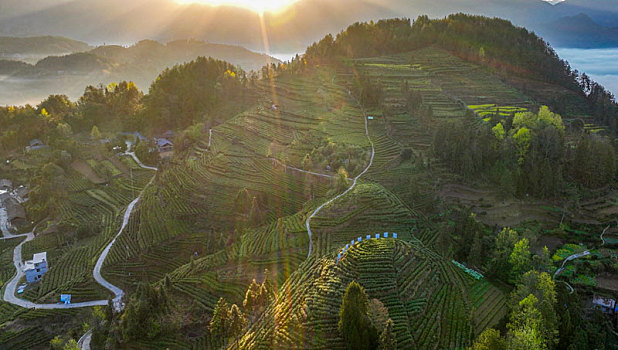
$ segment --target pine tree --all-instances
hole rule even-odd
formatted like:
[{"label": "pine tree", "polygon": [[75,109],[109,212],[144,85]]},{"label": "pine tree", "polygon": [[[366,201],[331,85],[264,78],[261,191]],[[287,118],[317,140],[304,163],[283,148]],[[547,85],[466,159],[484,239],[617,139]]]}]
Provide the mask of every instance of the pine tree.
[{"label": "pine tree", "polygon": [[102,136],[97,126],[96,125],[92,127],[91,132],[90,134],[92,139],[98,140],[102,138]]},{"label": "pine tree", "polygon": [[214,339],[216,339],[220,341],[219,345],[224,345],[229,333],[230,323],[230,318],[228,304],[224,298],[220,298],[217,303],[215,307],[213,312],[213,316],[210,323],[210,331]]},{"label": "pine tree", "polygon": [[340,320],[338,326],[340,332],[345,340],[347,349],[354,350],[375,349],[378,342],[378,335],[368,316],[368,298],[363,287],[353,280],[348,286],[344,294],[340,310]]},{"label": "pine tree", "polygon": [[247,323],[245,316],[240,310],[236,304],[233,304],[229,311],[229,328],[230,336],[234,337],[236,342],[236,348],[239,349],[239,339]]}]

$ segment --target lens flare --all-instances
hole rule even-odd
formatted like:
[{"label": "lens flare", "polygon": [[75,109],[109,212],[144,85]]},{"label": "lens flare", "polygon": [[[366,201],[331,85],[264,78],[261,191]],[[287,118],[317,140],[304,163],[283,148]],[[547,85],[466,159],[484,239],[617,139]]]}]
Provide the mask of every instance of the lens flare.
[{"label": "lens flare", "polygon": [[277,12],[281,11],[298,0],[176,0],[176,2],[185,4],[196,3],[214,6],[232,6],[246,8],[259,13],[270,12]]}]

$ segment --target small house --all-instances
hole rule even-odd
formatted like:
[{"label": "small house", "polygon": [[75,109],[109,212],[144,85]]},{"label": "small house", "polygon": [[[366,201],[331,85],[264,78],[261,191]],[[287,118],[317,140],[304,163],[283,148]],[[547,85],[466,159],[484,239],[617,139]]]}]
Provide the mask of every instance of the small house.
[{"label": "small house", "polygon": [[24,266],[24,274],[25,272],[27,282],[31,283],[39,281],[42,277],[48,270],[48,265],[46,257],[46,252],[34,254],[32,260],[25,261]]},{"label": "small house", "polygon": [[614,313],[616,302],[615,300],[610,298],[595,295],[594,294],[592,304],[593,302],[593,306],[598,306],[601,310],[602,312],[610,314]]},{"label": "small house", "polygon": [[157,138],[155,140],[157,148],[160,153],[169,152],[173,150],[173,143],[169,140],[165,138]]},{"label": "small house", "polygon": [[26,151],[28,152],[43,148],[47,148],[48,146],[43,143],[40,139],[34,139],[29,142],[29,146],[26,147]]}]

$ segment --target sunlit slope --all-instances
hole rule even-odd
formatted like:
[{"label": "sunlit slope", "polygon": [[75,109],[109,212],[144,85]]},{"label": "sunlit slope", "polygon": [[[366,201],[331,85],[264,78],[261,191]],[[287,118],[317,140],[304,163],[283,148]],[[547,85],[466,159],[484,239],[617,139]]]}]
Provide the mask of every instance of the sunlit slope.
[{"label": "sunlit slope", "polygon": [[[254,274],[264,269],[292,271],[306,256],[309,244],[304,222],[307,212],[326,199],[331,188],[331,179],[300,172],[289,167],[303,167],[302,160],[313,141],[342,143],[360,154],[368,152],[368,144],[364,134],[362,114],[343,88],[333,82],[334,73],[324,69],[305,77],[290,77],[260,82],[256,89],[261,96],[255,106],[212,129],[212,139],[206,129],[200,141],[184,155],[161,167],[154,184],[146,190],[139,208],[132,218],[127,231],[119,239],[119,244],[113,247],[103,273],[115,282],[129,286],[144,279],[155,282],[195,258],[198,267],[204,261],[213,261],[208,273],[223,286],[218,290],[215,283],[203,283],[204,275],[190,282],[192,288],[185,288],[185,292],[211,295],[204,305],[210,309],[218,296],[229,294],[239,296]],[[325,164],[315,164],[306,170],[334,175],[336,168],[327,169]],[[238,206],[239,192],[246,192],[250,202]],[[272,236],[284,227],[284,237]],[[257,214],[254,218],[250,208],[255,206]],[[357,168],[364,166],[361,159]]]},{"label": "sunlit slope", "polygon": [[345,345],[337,329],[342,296],[349,282],[355,280],[364,286],[370,299],[377,298],[388,308],[389,317],[393,319],[399,348],[412,349],[428,349],[432,348],[449,349],[464,348],[476,333],[486,327],[494,324],[503,316],[504,294],[483,280],[477,281],[451,263],[424,246],[420,241],[407,242],[387,238],[363,242],[354,246],[337,265],[333,254],[309,260],[298,269],[281,288],[277,300],[248,331],[241,341],[241,348],[262,349],[270,348],[343,349]]}]

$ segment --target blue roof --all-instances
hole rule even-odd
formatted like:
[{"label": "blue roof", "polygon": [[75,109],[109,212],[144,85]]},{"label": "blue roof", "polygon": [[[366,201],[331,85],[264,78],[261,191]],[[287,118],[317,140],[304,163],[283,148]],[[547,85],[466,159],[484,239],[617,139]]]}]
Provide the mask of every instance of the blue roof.
[{"label": "blue roof", "polygon": [[71,294],[61,294],[60,299],[60,301],[66,304],[70,304],[71,300]]}]

